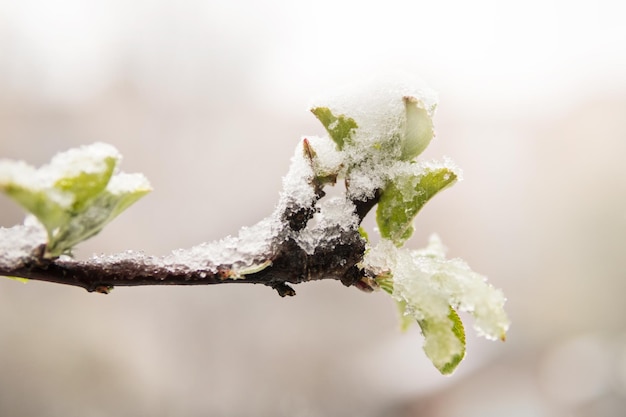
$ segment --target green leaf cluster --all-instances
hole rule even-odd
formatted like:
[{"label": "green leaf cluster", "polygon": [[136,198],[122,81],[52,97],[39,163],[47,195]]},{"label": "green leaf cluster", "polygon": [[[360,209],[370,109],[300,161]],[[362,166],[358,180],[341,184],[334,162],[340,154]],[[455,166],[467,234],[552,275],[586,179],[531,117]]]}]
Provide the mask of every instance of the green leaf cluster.
[{"label": "green leaf cluster", "polygon": [[[317,107],[311,110],[324,126],[339,151],[356,152],[360,157],[346,160],[345,173],[348,186],[354,172],[363,175],[358,165],[369,166],[386,173],[386,180],[383,187],[378,190],[379,198],[376,211],[376,220],[382,238],[391,242],[400,249],[414,232],[413,223],[416,216],[425,204],[438,193],[458,180],[458,174],[446,164],[418,164],[414,159],[423,152],[435,135],[431,115],[433,109],[427,109],[422,101],[412,96],[403,96],[404,114],[398,118],[399,125],[384,132],[380,132],[383,136],[365,139],[364,144],[359,143],[363,135],[356,121],[347,115],[335,115],[328,107]],[[402,328],[406,329],[411,324],[417,322],[425,338],[424,350],[437,369],[444,374],[452,373],[465,355],[465,332],[459,316],[450,304],[448,316],[432,313],[420,305],[413,305],[410,299],[405,299],[394,293],[393,269],[376,278],[376,284],[396,299],[400,315]]]},{"label": "green leaf cluster", "polygon": [[151,190],[147,180],[140,174],[115,173],[120,157],[116,150],[108,145],[96,144],[57,155],[49,165],[36,169],[21,162],[6,160],[0,161],[0,190],[20,204],[23,208],[36,217],[46,230],[48,237],[45,256],[53,258],[70,251],[76,244],[99,233],[102,228],[127,208]]}]

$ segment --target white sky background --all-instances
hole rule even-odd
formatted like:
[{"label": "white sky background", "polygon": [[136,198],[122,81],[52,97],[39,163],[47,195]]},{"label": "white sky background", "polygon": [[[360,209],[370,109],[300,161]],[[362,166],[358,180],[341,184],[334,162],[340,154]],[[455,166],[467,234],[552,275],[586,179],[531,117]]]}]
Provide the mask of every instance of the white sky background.
[{"label": "white sky background", "polygon": [[207,51],[215,60],[230,60],[233,72],[242,71],[254,80],[253,85],[276,107],[329,85],[329,81],[346,79],[378,67],[398,67],[414,69],[438,88],[467,103],[488,102],[501,109],[503,103],[534,103],[567,92],[603,88],[626,83],[626,30],[623,24],[624,6],[621,1],[527,1],[521,2],[481,1],[389,1],[378,3],[324,1],[306,2],[96,1],[63,0],[51,1],[24,0],[0,2],[0,53],[5,66],[3,75],[11,79],[13,87],[58,100],[80,99],[103,87],[121,70],[135,70],[146,83],[175,82],[171,87],[184,93],[211,73],[195,71],[199,51]]},{"label": "white sky background", "polygon": [[[418,335],[401,336],[395,332],[391,304],[328,284],[301,285],[295,301],[281,301],[263,288],[166,289],[117,290],[106,300],[36,282],[23,288],[12,281],[2,282],[0,326],[19,325],[57,329],[35,345],[78,346],[105,359],[119,353],[125,378],[156,408],[161,398],[183,408],[173,410],[176,415],[207,415],[206,403],[242,404],[232,386],[265,390],[247,404],[258,412],[258,400],[273,400],[272,393],[319,393],[309,399],[313,405],[345,400],[334,388],[352,386],[362,406],[401,393],[425,392],[445,384],[463,387],[463,377],[482,365],[496,363],[489,355],[505,355],[529,379],[536,378],[535,363],[525,366],[543,341],[591,329],[615,328],[624,335],[623,233],[626,229],[623,158],[626,142],[626,2],[617,0],[441,1],[348,1],[0,0],[0,155],[42,163],[58,151],[98,140],[113,143],[125,157],[123,170],[144,172],[156,190],[78,250],[78,255],[140,248],[155,254],[232,234],[271,212],[296,141],[304,134],[323,134],[323,130],[306,109],[320,92],[379,71],[416,72],[441,94],[436,121],[438,136],[427,151],[428,157],[450,156],[465,170],[465,181],[433,200],[419,215],[413,246],[422,246],[431,232],[440,233],[452,256],[459,256],[505,291],[513,321],[510,340],[503,346],[470,339],[470,353],[458,376],[442,380],[423,356]],[[23,359],[43,366],[53,378],[56,360],[34,351]],[[475,385],[491,397],[518,374]],[[52,392],[49,380],[31,371],[29,389]],[[2,197],[0,215],[12,214],[12,225],[23,217],[16,205]],[[32,309],[34,297],[39,305],[66,315],[64,321]],[[13,343],[16,352],[31,344],[27,334]],[[198,391],[189,391],[177,381],[195,378]],[[205,386],[222,386],[222,393],[205,394],[201,389]],[[346,360],[346,352],[360,352],[354,363]],[[120,311],[117,322],[111,316],[112,304]],[[85,342],[84,326],[94,330]],[[221,355],[206,355],[205,349],[216,349]],[[509,392],[525,401],[520,389]],[[541,392],[534,401],[547,401]]]}]

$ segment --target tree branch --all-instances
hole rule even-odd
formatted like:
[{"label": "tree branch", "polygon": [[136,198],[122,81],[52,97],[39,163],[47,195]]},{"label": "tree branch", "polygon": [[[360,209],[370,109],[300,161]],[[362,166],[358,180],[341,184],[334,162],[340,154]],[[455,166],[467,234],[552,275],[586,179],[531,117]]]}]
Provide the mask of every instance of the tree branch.
[{"label": "tree branch", "polygon": [[[21,226],[2,230],[0,237],[0,275],[43,281],[80,287],[90,292],[107,293],[116,286],[173,285],[207,285],[231,283],[243,283],[262,284],[272,287],[282,296],[295,295],[295,291],[288,285],[314,280],[329,279],[339,280],[346,286],[356,285],[365,274],[357,265],[363,258],[367,244],[356,228],[322,231],[321,237],[312,254],[308,252],[293,238],[305,229],[316,211],[315,203],[325,195],[319,188],[311,208],[289,204],[280,217],[284,228],[273,235],[270,253],[260,253],[255,255],[262,267],[242,270],[237,264],[237,260],[227,264],[213,262],[208,258],[202,267],[181,263],[177,257],[155,257],[136,252],[128,252],[110,256],[96,257],[86,261],[79,261],[66,256],[53,259],[44,259],[45,244],[30,244],[17,249],[12,246],[13,242],[29,241],[20,235],[37,233],[32,228]],[[376,202],[355,202],[355,210],[360,222]]]}]

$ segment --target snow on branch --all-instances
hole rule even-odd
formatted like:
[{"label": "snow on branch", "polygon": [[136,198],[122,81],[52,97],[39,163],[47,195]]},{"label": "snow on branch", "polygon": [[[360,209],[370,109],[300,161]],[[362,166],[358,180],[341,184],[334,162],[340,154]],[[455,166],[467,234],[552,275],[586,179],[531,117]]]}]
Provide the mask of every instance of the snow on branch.
[{"label": "snow on branch", "polygon": [[[308,137],[299,141],[274,214],[251,227],[243,227],[237,236],[174,251],[169,256],[155,257],[134,251],[93,257],[85,262],[71,258],[72,247],[100,232],[109,222],[152,189],[144,175],[119,173],[120,154],[112,146],[99,143],[60,153],[49,164],[37,169],[23,162],[0,160],[0,189],[31,213],[23,225],[0,229],[0,275],[21,279],[31,279],[81,287],[91,292],[108,293],[113,287],[151,285],[207,285],[229,283],[256,283],[274,288],[281,296],[296,295],[291,285],[313,280],[332,279],[368,292],[383,289],[399,306],[403,327],[417,322],[425,338],[424,351],[441,373],[452,373],[465,354],[465,329],[456,311],[465,311],[474,315],[476,332],[490,339],[504,339],[509,323],[503,308],[506,298],[459,259],[447,260],[440,240],[434,236],[426,249],[412,252],[402,247],[413,234],[413,219],[430,199],[462,178],[460,170],[450,161],[416,161],[434,137],[432,117],[436,107],[436,95],[421,84],[403,83],[377,85],[372,89],[357,88],[357,93],[337,95],[310,109],[328,131],[328,137]],[[372,246],[360,223],[375,206],[381,242]],[[325,188],[334,186],[340,180],[346,185],[344,194],[326,197]]]}]

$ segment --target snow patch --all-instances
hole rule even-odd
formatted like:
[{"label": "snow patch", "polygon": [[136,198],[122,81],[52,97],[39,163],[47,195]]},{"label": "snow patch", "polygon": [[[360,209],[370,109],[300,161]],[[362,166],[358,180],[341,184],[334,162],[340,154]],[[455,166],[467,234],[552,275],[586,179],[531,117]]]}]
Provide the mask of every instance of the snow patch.
[{"label": "snow patch", "polygon": [[16,226],[9,228],[0,227],[0,264],[3,269],[15,269],[24,266],[24,262],[33,259],[33,255],[37,248],[46,243],[46,232],[38,223],[26,219],[25,224]]}]

